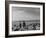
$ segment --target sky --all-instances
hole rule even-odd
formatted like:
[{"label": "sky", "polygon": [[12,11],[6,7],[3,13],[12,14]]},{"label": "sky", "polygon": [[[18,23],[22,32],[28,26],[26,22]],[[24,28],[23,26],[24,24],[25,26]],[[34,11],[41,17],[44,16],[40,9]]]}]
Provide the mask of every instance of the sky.
[{"label": "sky", "polygon": [[28,7],[12,7],[12,20],[15,21],[26,20],[40,20],[40,8],[36,8]]}]

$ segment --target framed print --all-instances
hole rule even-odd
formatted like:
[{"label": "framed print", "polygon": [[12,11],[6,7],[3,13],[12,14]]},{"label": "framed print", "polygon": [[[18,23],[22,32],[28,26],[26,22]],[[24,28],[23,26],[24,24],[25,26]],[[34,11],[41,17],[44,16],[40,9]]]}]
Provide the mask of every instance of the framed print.
[{"label": "framed print", "polygon": [[45,33],[45,3],[37,2],[28,2],[20,1],[22,2],[18,1],[6,1],[5,4],[5,25],[6,23],[5,28],[6,26],[5,31],[6,32],[5,35],[7,37],[16,37],[21,36],[19,37],[24,36],[31,36],[44,35]]}]

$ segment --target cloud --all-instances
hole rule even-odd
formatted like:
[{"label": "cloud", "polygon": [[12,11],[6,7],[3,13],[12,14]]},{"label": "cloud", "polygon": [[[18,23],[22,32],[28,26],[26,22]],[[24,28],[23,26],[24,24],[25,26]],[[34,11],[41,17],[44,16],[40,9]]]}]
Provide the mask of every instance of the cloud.
[{"label": "cloud", "polygon": [[26,7],[13,7],[12,11],[13,17],[13,21],[24,20],[39,20],[40,18],[40,8],[36,8]]}]

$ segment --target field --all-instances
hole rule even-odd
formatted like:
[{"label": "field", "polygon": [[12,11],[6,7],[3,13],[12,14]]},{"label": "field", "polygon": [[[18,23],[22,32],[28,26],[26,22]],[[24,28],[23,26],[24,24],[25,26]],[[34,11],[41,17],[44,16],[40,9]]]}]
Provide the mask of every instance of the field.
[{"label": "field", "polygon": [[13,21],[12,24],[12,31],[23,31],[34,30],[40,30],[40,20],[25,20],[21,21]]}]

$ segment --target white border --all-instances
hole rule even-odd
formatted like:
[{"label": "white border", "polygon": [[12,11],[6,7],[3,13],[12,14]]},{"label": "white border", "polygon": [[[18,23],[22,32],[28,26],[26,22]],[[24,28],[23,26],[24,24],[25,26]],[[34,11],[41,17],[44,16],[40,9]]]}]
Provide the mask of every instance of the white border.
[{"label": "white border", "polygon": [[[25,34],[34,34],[39,33],[43,33],[43,9],[42,5],[29,5],[17,4],[9,4],[9,35],[14,35]],[[37,30],[33,31],[35,30],[29,31],[12,31],[12,9],[13,5],[15,7],[29,7],[40,8],[40,30]]]}]

